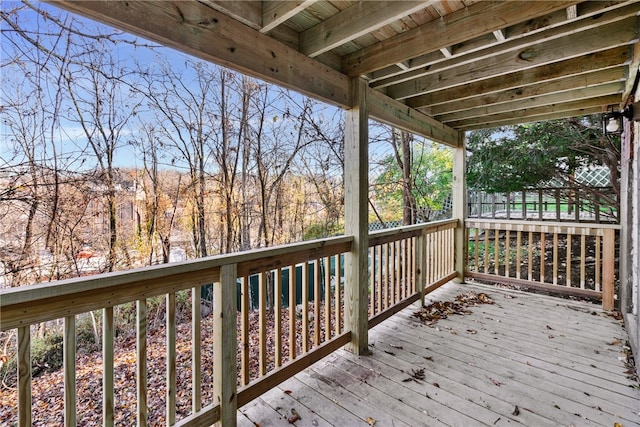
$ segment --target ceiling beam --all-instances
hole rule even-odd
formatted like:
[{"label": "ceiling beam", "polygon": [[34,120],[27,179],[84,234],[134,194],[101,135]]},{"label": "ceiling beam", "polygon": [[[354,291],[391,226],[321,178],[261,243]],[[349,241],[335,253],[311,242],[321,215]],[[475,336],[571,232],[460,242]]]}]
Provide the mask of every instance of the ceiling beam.
[{"label": "ceiling beam", "polygon": [[600,97],[580,100],[545,106],[525,109],[464,120],[453,122],[449,124],[457,129],[465,129],[471,126],[481,126],[485,128],[500,126],[507,121],[516,120],[521,123],[527,123],[542,120],[541,117],[545,117],[551,114],[565,114],[569,112],[579,111],[588,108],[597,108],[602,109],[602,105],[607,105],[619,103],[620,99],[620,94],[615,95],[608,95]]},{"label": "ceiling beam", "polygon": [[[420,1],[360,1],[301,33],[300,38],[300,51],[306,55],[313,57],[325,52],[373,31],[429,6],[434,0]],[[404,58],[394,62],[402,62]]]},{"label": "ceiling beam", "polygon": [[[579,108],[564,111],[552,112],[545,114],[539,115],[532,119],[527,123],[574,117],[592,114],[598,114],[604,112],[602,106],[597,106]],[[463,131],[470,131],[480,129],[493,128],[501,126],[518,125],[523,123],[522,119],[518,118],[514,119],[509,119],[491,123],[490,125],[485,123],[477,123],[459,128]]]},{"label": "ceiling beam", "polygon": [[394,99],[402,99],[475,81],[509,74],[530,68],[540,67],[569,58],[587,55],[591,53],[631,43],[638,40],[639,35],[637,31],[638,17],[634,16],[625,20],[577,33],[558,39],[542,42],[519,51],[507,52],[475,62],[472,67],[465,65],[388,87],[387,94]]},{"label": "ceiling beam", "polygon": [[621,81],[588,87],[576,89],[563,92],[547,94],[515,100],[498,104],[492,104],[452,113],[441,115],[437,115],[433,114],[434,118],[445,124],[474,118],[490,116],[497,114],[530,109],[552,105],[562,104],[567,102],[600,97],[610,95],[617,95],[621,99],[624,83]]},{"label": "ceiling beam", "polygon": [[582,74],[542,82],[500,91],[460,100],[456,99],[446,103],[430,107],[430,115],[437,117],[441,120],[440,116],[453,113],[470,110],[480,107],[492,105],[511,103],[515,101],[570,91],[579,88],[586,88],[608,83],[621,82],[625,79],[625,67],[619,66]]},{"label": "ceiling beam", "polygon": [[[267,33],[284,22],[303,10],[315,3],[317,0],[280,1],[279,1],[271,0],[262,2],[262,28],[260,28],[260,32]],[[243,3],[238,1],[237,1],[232,3]]]},{"label": "ceiling beam", "polygon": [[539,32],[535,32],[518,38],[514,38],[502,43],[493,45],[485,49],[477,50],[467,54],[458,56],[447,61],[442,61],[432,64],[426,64],[419,68],[411,70],[405,73],[393,76],[385,79],[381,79],[371,83],[371,87],[383,87],[407,81],[448,69],[466,64],[475,66],[478,61],[516,50],[523,49],[556,39],[562,38],[579,32],[593,29],[599,26],[620,21],[638,15],[638,4],[632,4],[624,7],[614,9],[594,15],[584,16],[577,20]]},{"label": "ceiling beam", "polygon": [[364,75],[371,72],[405,60],[423,55],[430,52],[471,39],[538,16],[548,14],[578,2],[572,1],[556,0],[558,1],[543,1],[527,2],[526,8],[521,1],[495,2],[482,1],[447,15],[440,19],[431,21],[421,26],[392,37],[343,57],[342,66],[343,72],[350,76]]},{"label": "ceiling beam", "polygon": [[612,67],[618,67],[629,62],[631,55],[631,50],[629,46],[621,46],[616,48],[558,62],[543,67],[524,70],[494,79],[487,79],[462,85],[436,92],[426,94],[406,100],[406,104],[415,108],[431,107],[448,103],[453,100],[460,101],[477,97],[484,94],[494,94],[509,90],[518,90],[523,87],[536,83],[542,84],[556,79],[568,77],[572,75],[578,75]]},{"label": "ceiling beam", "polygon": [[459,147],[458,131],[422,113],[386,96],[378,91],[368,88],[367,99],[368,112],[373,119],[424,137],[436,142],[453,147]]},{"label": "ceiling beam", "polygon": [[260,29],[263,24],[262,12],[263,8],[262,1],[239,1],[217,0],[199,0],[199,1],[216,10],[234,18],[235,19],[255,29]]},{"label": "ceiling beam", "polygon": [[339,72],[308,57],[268,36],[261,33],[199,2],[95,1],[65,1],[50,2],[57,6],[195,56],[284,87],[347,109],[351,104],[348,78]]}]

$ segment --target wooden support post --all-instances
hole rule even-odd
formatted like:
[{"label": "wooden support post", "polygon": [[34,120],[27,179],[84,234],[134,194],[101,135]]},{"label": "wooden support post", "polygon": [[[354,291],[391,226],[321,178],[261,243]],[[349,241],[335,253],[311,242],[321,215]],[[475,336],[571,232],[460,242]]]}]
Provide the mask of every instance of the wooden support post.
[{"label": "wooden support post", "polygon": [[237,425],[237,385],[236,381],[237,365],[236,357],[237,347],[236,302],[236,294],[237,264],[223,265],[220,270],[220,282],[214,284],[213,307],[213,321],[214,349],[214,370],[213,374],[214,390],[214,404],[220,404],[220,420],[218,424],[225,427]]},{"label": "wooden support post", "polygon": [[468,245],[466,238],[465,222],[466,188],[466,154],[464,132],[459,132],[459,147],[454,149],[453,164],[453,197],[452,218],[458,220],[454,235],[454,263],[457,274],[456,282],[464,283],[466,267],[466,256]]},{"label": "wooden support post", "polygon": [[604,229],[603,244],[603,255],[602,259],[603,263],[602,270],[602,304],[604,310],[614,310],[614,280],[615,258],[615,229]]},{"label": "wooden support post", "polygon": [[345,256],[345,327],[351,331],[352,341],[346,348],[356,354],[368,354],[368,348],[368,267],[367,263],[368,251],[368,125],[367,98],[367,84],[363,79],[355,78],[351,80],[352,108],[346,111],[345,118],[345,178],[345,233],[354,237],[351,251]]}]

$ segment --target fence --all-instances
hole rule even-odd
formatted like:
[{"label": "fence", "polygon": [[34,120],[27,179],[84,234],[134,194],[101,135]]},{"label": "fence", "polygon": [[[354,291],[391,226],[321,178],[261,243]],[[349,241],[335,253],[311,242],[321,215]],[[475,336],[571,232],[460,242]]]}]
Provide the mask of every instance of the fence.
[{"label": "fence", "polygon": [[[578,222],[613,223],[617,222],[617,207],[607,202],[576,188],[541,188],[537,189],[526,189],[520,192],[504,193],[489,193],[469,189],[467,197],[467,217],[472,218],[485,218],[515,220],[559,221]],[[611,187],[593,187],[597,192],[609,194],[611,198],[616,199]]]}]

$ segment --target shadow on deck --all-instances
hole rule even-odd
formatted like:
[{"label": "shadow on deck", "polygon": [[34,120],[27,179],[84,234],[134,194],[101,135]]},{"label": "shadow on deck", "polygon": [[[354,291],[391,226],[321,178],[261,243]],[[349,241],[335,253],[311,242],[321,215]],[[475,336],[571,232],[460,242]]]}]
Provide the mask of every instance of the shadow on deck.
[{"label": "shadow on deck", "polygon": [[[371,355],[361,358],[341,349],[238,410],[238,426],[286,426],[293,415],[299,414],[296,426],[428,426],[443,425],[612,426],[617,422],[626,427],[640,424],[640,391],[636,382],[628,377],[623,346],[628,338],[622,324],[595,305],[482,285],[458,285],[449,283],[429,295],[427,301],[452,300],[457,294],[470,290],[487,293],[496,303],[471,307],[472,314],[451,316],[430,327],[423,324],[411,314],[418,309],[412,305],[371,330],[369,337]],[[424,368],[424,379],[412,379],[413,374]]]}]

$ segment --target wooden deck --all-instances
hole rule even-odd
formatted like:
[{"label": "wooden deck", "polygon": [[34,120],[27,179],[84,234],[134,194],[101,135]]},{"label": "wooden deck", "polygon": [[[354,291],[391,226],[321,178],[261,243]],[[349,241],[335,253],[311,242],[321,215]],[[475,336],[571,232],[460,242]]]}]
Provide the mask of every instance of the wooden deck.
[{"label": "wooden deck", "polygon": [[[416,306],[409,307],[370,331],[370,356],[358,357],[341,349],[238,410],[238,425],[243,426],[287,426],[293,411],[301,416],[295,426],[437,426],[516,425],[539,426],[612,426],[617,422],[626,427],[640,425],[640,391],[637,383],[627,378],[622,345],[628,339],[621,323],[605,313],[596,305],[480,285],[457,285],[450,283],[430,294],[429,300],[452,300],[457,294],[470,290],[486,292],[496,303],[473,306],[471,314],[450,316],[430,328],[412,316]],[[408,380],[418,369],[424,369],[425,380]]]}]

